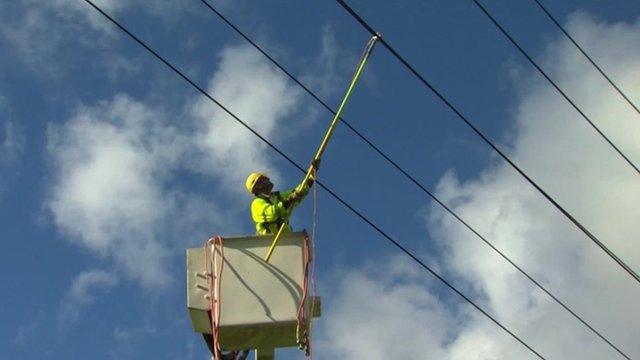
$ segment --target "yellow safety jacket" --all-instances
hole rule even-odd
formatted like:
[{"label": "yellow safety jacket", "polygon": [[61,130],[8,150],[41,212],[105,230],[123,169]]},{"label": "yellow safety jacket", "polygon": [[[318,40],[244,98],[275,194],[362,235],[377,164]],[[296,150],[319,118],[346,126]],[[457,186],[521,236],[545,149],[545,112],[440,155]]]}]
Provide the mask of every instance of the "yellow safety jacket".
[{"label": "yellow safety jacket", "polygon": [[252,218],[255,223],[256,231],[258,235],[276,234],[281,225],[285,224],[284,232],[291,231],[288,221],[294,207],[297,206],[308,193],[310,188],[310,183],[299,184],[301,196],[297,202],[291,202],[286,206],[289,199],[294,192],[296,188],[282,192],[272,192],[269,196],[263,195],[259,195],[251,202],[251,210]]}]

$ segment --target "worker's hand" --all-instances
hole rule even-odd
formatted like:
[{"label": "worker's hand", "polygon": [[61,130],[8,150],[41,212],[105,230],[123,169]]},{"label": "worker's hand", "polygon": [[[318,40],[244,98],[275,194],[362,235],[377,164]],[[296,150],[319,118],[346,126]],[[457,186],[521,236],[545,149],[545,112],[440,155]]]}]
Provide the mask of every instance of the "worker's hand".
[{"label": "worker's hand", "polygon": [[291,201],[287,199],[286,199],[282,201],[283,206],[287,209],[291,206]]},{"label": "worker's hand", "polygon": [[316,159],[312,160],[311,165],[311,166],[316,172],[319,168],[319,167],[321,160],[319,157],[318,159]]},{"label": "worker's hand", "polygon": [[292,203],[296,203],[302,200],[303,196],[303,194],[299,192],[295,191],[290,195],[289,199],[291,202]]}]

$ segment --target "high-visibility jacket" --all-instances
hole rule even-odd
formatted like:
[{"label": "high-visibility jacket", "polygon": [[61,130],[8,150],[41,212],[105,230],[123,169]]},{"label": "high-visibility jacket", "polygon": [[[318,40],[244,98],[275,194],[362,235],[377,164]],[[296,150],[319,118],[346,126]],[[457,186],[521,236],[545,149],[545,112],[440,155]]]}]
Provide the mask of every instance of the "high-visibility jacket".
[{"label": "high-visibility jacket", "polygon": [[310,183],[306,183],[301,185],[300,193],[303,195],[295,202],[291,202],[286,206],[289,199],[294,192],[295,188],[287,191],[279,192],[272,192],[269,196],[263,195],[259,195],[251,202],[251,212],[253,221],[255,222],[256,232],[259,235],[276,234],[282,224],[285,224],[285,229],[282,231],[292,231],[288,221],[294,207],[298,205],[304,197],[308,194],[310,187]]}]

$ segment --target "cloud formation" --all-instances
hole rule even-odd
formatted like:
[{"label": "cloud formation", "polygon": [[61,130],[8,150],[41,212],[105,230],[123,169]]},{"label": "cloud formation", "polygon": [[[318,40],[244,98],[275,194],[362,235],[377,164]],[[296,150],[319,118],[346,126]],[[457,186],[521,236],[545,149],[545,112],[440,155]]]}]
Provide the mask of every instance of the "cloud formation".
[{"label": "cloud formation", "polygon": [[164,283],[168,277],[162,266],[168,250],[158,240],[159,235],[156,230],[161,222],[173,209],[173,199],[164,192],[163,181],[168,179],[167,169],[175,165],[183,151],[179,136],[172,128],[164,126],[157,121],[163,118],[161,114],[120,94],[111,103],[104,103],[92,108],[82,108],[62,127],[52,126],[49,136],[49,150],[55,161],[56,175],[50,199],[47,204],[53,215],[55,224],[77,242],[90,249],[115,259],[132,276],[151,286]]},{"label": "cloud formation", "polygon": [[[445,173],[438,185],[437,194],[483,235],[632,357],[640,356],[640,347],[632,335],[640,320],[640,310],[631,299],[639,298],[640,291],[634,281],[546,202],[507,165],[497,160],[474,179],[459,179],[454,172]],[[521,97],[517,112],[515,137],[511,142],[510,156],[545,189],[633,268],[640,269],[640,243],[637,239],[640,196],[640,185],[637,176],[550,86],[539,79],[536,73],[521,82]],[[392,278],[375,276],[368,270],[354,269],[345,274],[336,308],[326,320],[331,323],[322,336],[336,342],[331,351],[348,351],[353,359],[386,358],[403,353],[394,335],[382,336],[395,321],[377,321],[381,309],[385,310],[384,318],[401,319],[406,328],[396,331],[404,336],[421,336],[424,341],[422,346],[407,342],[408,358],[492,359],[532,357],[524,348],[486,319],[472,313],[468,306],[433,301],[434,295],[417,282],[407,281],[401,275]],[[536,288],[467,230],[434,205],[428,216],[429,231],[442,250],[442,269],[503,323],[548,358],[570,358],[591,359],[618,358],[616,353]],[[583,109],[635,163],[640,163],[640,123],[637,115],[587,63],[568,41],[560,38],[550,44],[544,56],[545,66]],[[581,44],[596,58],[633,100],[640,97],[640,53],[635,45],[640,41],[640,20],[633,24],[606,24],[581,12],[571,17],[567,26]],[[359,321],[347,312],[360,313],[359,307],[374,313],[369,321]],[[417,306],[410,295],[411,291],[423,295],[427,305]],[[369,309],[365,300],[371,297],[385,305]],[[354,339],[354,334],[369,334],[358,341],[349,344],[341,338]],[[440,325],[452,329],[446,336],[439,332]],[[392,261],[386,267],[393,269],[396,264]]]},{"label": "cloud formation", "polygon": [[113,274],[99,270],[91,270],[82,272],[75,277],[68,291],[61,301],[60,305],[59,322],[67,326],[79,320],[82,312],[96,301],[96,293],[105,293],[118,284],[118,280]]},{"label": "cloud formation", "polygon": [[341,278],[334,294],[326,294],[332,302],[328,305],[336,310],[325,312],[319,323],[324,335],[316,346],[319,358],[378,359],[403,358],[440,359],[445,357],[446,352],[442,345],[451,328],[455,328],[456,320],[441,301],[431,293],[429,283],[424,281],[424,275],[414,267],[408,266],[406,260],[395,257],[391,261],[368,266],[360,271],[351,271]]},{"label": "cloud formation", "polygon": [[[0,44],[4,43],[15,51],[7,52],[9,58],[16,56],[21,64],[29,66],[31,70],[41,75],[52,76],[59,75],[60,70],[69,67],[68,48],[91,50],[111,47],[116,38],[117,29],[105,18],[86,2],[73,0],[17,0],[0,3]],[[185,2],[178,2],[170,0],[150,0],[144,1],[122,0],[93,0],[93,3],[115,18],[129,9],[136,8],[143,14],[164,20],[173,20],[184,14],[192,11],[192,4]],[[138,70],[136,63],[117,54],[106,51],[100,56],[104,59],[98,65],[106,68],[111,74],[125,72],[129,75]],[[113,79],[118,78],[112,74]]]},{"label": "cloud formation", "polygon": [[[0,4],[0,19],[2,23],[0,27],[0,39],[14,50],[13,54],[17,55],[21,63],[40,73],[50,75],[58,71],[58,65],[55,60],[58,50],[70,41],[75,41],[74,46],[79,42],[86,46],[95,46],[103,42],[104,38],[91,42],[82,42],[88,24],[91,29],[103,35],[109,34],[113,31],[97,12],[81,1],[55,0],[51,1],[41,0],[19,0]],[[113,13],[123,9],[129,1],[96,1]]]},{"label": "cloud formation", "polygon": [[24,149],[25,139],[23,134],[13,121],[7,119],[2,122],[2,130],[0,133],[0,169],[7,167],[15,163],[15,162]]},{"label": "cloud formation", "polygon": [[17,172],[16,165],[24,152],[26,141],[26,137],[21,126],[14,121],[9,117],[4,98],[0,94],[0,200],[2,199],[2,195],[6,189],[8,183],[11,182]]},{"label": "cloud formation", "polygon": [[[296,88],[276,69],[265,61],[261,55],[249,45],[225,48],[221,53],[219,69],[209,83],[208,92],[246,123],[267,139],[277,143],[287,132],[287,117],[295,112],[299,104],[301,92]],[[273,166],[270,159],[271,150],[258,138],[228,115],[219,107],[206,98],[201,98],[192,105],[191,111],[199,123],[200,129],[197,140],[198,144],[204,151],[201,169],[220,179],[228,191],[233,194],[244,194],[244,181],[249,173],[255,171],[267,172],[277,183],[281,177],[279,173]]]},{"label": "cloud formation", "polygon": [[307,84],[319,94],[326,97],[342,90],[344,79],[338,76],[343,69],[337,69],[342,64],[351,63],[356,61],[350,61],[338,62],[338,56],[349,57],[353,57],[346,54],[340,54],[338,43],[333,28],[329,25],[325,25],[322,29],[321,45],[319,55],[306,74],[302,77],[301,81]]}]

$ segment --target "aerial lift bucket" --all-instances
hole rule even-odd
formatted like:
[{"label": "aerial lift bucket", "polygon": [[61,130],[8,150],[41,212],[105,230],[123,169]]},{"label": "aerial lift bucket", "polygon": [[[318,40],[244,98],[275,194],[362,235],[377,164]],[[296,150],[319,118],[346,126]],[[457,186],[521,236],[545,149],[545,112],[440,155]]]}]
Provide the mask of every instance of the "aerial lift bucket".
[{"label": "aerial lift bucket", "polygon": [[[235,350],[246,349],[256,349],[256,359],[273,359],[274,348],[299,346],[299,333],[309,331],[311,318],[320,316],[320,298],[304,298],[304,289],[307,288],[305,272],[305,257],[309,259],[308,237],[305,232],[293,232],[282,234],[277,251],[267,264],[262,258],[273,240],[273,235],[223,238],[223,248],[204,247],[187,249],[187,298],[189,314],[195,331],[205,334],[212,334],[211,313],[211,295],[219,300],[218,342],[221,349]],[[210,290],[211,276],[220,276],[216,295]],[[304,323],[299,323],[299,309],[303,312]],[[214,270],[211,251],[217,263]]]}]

